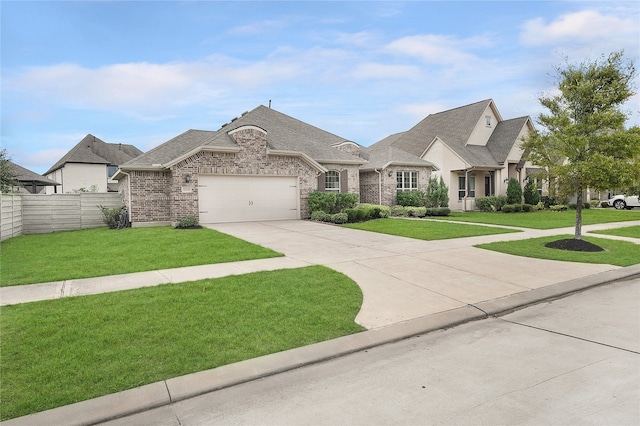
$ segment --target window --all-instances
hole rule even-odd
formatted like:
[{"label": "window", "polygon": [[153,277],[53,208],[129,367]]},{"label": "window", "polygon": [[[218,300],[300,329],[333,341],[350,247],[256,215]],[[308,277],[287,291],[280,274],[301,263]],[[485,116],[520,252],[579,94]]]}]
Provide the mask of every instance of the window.
[{"label": "window", "polygon": [[396,177],[397,175],[397,191],[409,191],[418,189],[418,172],[413,171],[413,172],[406,171],[404,172],[397,172]]},{"label": "window", "polygon": [[340,176],[339,172],[335,171],[328,171],[325,176],[325,191],[331,191],[340,192]]},{"label": "window", "polygon": [[475,176],[469,176],[468,188],[465,184],[465,176],[458,176],[458,195],[459,201],[465,197],[465,192],[468,191],[468,197],[473,198],[475,197]]},{"label": "window", "polygon": [[487,127],[491,127],[491,116],[485,116],[486,124]]},{"label": "window", "polygon": [[117,172],[118,168],[117,166],[109,166],[107,167],[108,177],[109,179]]}]

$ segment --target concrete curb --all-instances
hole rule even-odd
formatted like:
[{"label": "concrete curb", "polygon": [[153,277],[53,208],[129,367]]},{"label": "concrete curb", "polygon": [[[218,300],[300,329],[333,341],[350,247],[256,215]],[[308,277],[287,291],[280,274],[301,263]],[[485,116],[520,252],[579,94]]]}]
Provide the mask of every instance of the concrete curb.
[{"label": "concrete curb", "polygon": [[472,305],[469,305],[376,329],[236,363],[213,369],[178,377],[128,390],[2,422],[6,426],[65,424],[70,425],[92,425],[141,412],[207,393],[310,365],[370,348],[387,344],[434,331],[453,327],[469,322],[506,314],[536,304],[556,299],[597,286],[640,276],[640,264],[601,273]]}]

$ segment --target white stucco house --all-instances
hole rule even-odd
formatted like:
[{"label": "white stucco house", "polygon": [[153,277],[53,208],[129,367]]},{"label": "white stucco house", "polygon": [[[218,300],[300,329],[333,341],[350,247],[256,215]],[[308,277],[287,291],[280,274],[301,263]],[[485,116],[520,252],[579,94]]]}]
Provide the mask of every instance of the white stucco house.
[{"label": "white stucco house", "polygon": [[68,193],[80,191],[111,192],[117,192],[117,181],[112,179],[119,166],[144,153],[133,145],[123,144],[106,143],[93,135],[88,134],[75,146],[49,169],[43,176],[58,183],[54,186],[49,186],[45,189],[47,194],[58,193]]}]

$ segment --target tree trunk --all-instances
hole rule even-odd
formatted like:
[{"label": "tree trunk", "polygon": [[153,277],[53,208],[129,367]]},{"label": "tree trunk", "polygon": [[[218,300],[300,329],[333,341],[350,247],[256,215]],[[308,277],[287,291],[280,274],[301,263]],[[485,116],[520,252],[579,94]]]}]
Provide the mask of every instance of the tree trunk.
[{"label": "tree trunk", "polygon": [[576,205],[576,215],[575,234],[574,238],[577,240],[581,240],[582,217],[583,201],[583,190],[581,184],[578,189]]}]

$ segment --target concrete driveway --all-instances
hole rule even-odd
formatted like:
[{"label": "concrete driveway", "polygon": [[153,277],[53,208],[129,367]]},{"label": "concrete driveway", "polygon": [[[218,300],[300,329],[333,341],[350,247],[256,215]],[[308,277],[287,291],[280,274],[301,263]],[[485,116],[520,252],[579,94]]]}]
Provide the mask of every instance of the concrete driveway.
[{"label": "concrete driveway", "polygon": [[434,241],[425,241],[345,228],[316,222],[294,220],[286,221],[215,224],[208,227],[278,251],[299,262],[324,265],[345,274],[358,283],[364,295],[363,305],[355,321],[369,329],[376,328],[460,307],[524,292],[618,268],[617,266],[574,263],[519,257],[476,248],[472,245],[487,242],[522,239],[567,232],[561,229],[545,231],[531,230],[517,233]]}]

